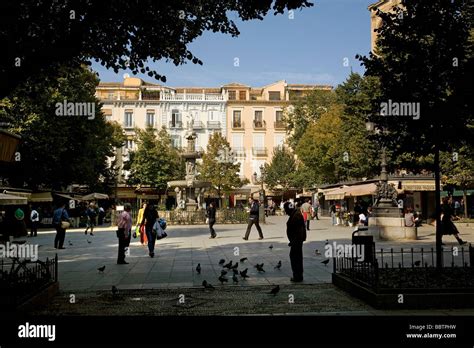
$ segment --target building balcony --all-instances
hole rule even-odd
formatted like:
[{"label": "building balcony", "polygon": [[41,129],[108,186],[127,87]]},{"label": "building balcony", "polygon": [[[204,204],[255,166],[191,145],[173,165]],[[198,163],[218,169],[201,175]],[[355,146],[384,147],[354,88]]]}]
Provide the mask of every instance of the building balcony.
[{"label": "building balcony", "polygon": [[207,121],[207,128],[210,129],[221,129],[221,123],[218,121]]},{"label": "building balcony", "polygon": [[286,130],[286,126],[285,122],[281,121],[275,121],[274,124],[274,129],[277,130]]},{"label": "building balcony", "polygon": [[253,126],[254,130],[266,130],[266,122],[264,121],[254,120],[253,122]]},{"label": "building balcony", "polygon": [[167,93],[161,95],[161,100],[166,101],[224,101],[223,95],[219,94],[183,94],[181,93],[177,94],[173,94]]},{"label": "building balcony", "polygon": [[181,129],[183,128],[183,124],[182,121],[170,121],[169,124],[169,128],[172,129]]},{"label": "building balcony", "polygon": [[124,124],[123,127],[124,129],[130,131],[130,130],[134,130],[135,126],[136,125],[130,124]]},{"label": "building balcony", "polygon": [[253,156],[260,157],[266,157],[267,155],[267,148],[263,147],[252,147],[252,152]]},{"label": "building balcony", "polygon": [[241,147],[234,147],[232,148],[232,152],[233,152],[235,156],[240,157],[245,157],[245,148]]},{"label": "building balcony", "polygon": [[203,122],[199,121],[194,121],[193,126],[193,130],[198,130],[203,129],[205,128]]},{"label": "building balcony", "polygon": [[235,130],[244,130],[244,122],[238,122],[234,121],[232,124],[232,129]]}]

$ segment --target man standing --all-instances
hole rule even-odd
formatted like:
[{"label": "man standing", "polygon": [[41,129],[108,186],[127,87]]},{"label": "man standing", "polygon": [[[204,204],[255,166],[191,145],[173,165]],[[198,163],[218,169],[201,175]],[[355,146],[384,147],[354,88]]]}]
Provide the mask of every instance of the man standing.
[{"label": "man standing", "polygon": [[290,260],[293,273],[292,282],[303,282],[303,243],[306,239],[306,227],[300,209],[294,207],[292,203],[288,202],[284,206],[285,213],[289,216],[287,223],[287,236],[289,240],[290,252]]},{"label": "man standing", "polygon": [[36,237],[37,235],[37,231],[39,223],[39,214],[38,212],[34,207],[31,211],[30,217],[31,223],[31,237]]},{"label": "man standing", "polygon": [[149,204],[145,208],[142,221],[140,226],[145,226],[145,230],[148,241],[149,256],[153,259],[155,252],[154,254],[155,243],[157,235],[153,232],[153,227],[156,221],[159,217],[158,213],[156,209],[153,204]]},{"label": "man standing", "polygon": [[214,202],[211,202],[208,208],[207,207],[206,215],[208,220],[209,226],[210,231],[211,235],[210,239],[216,238],[216,233],[213,227],[216,221],[216,210]]},{"label": "man standing", "polygon": [[309,230],[309,227],[312,210],[312,206],[309,199],[306,199],[305,203],[301,206],[301,212],[304,219],[304,221],[306,225],[306,229]]},{"label": "man standing", "polygon": [[66,249],[63,247],[65,236],[66,230],[63,225],[62,222],[67,221],[69,220],[69,216],[65,208],[66,205],[64,203],[60,206],[54,211],[53,216],[52,223],[56,230],[56,236],[54,242],[54,248],[59,249]]},{"label": "man standing", "polygon": [[117,264],[129,264],[125,260],[125,250],[129,245],[131,236],[132,218],[130,214],[131,209],[131,205],[127,202],[124,206],[124,211],[120,214],[117,225],[118,229],[117,232],[117,236],[119,240],[118,247],[118,253]]},{"label": "man standing", "polygon": [[333,226],[336,225],[336,205],[333,203],[330,207],[330,213],[332,221],[332,224]]},{"label": "man standing", "polygon": [[259,202],[256,200],[251,199],[253,198],[249,198],[250,209],[249,216],[249,220],[247,230],[245,235],[243,238],[244,240],[248,240],[248,239],[252,225],[255,224],[256,227],[259,234],[259,240],[263,240],[263,234],[261,228],[259,224]]}]

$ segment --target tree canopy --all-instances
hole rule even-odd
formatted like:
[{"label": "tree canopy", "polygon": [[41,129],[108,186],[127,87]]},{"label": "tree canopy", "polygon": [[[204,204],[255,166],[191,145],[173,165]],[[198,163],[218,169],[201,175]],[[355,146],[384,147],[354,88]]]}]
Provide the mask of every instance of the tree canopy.
[{"label": "tree canopy", "polygon": [[314,6],[311,2],[304,0],[263,0],[259,1],[211,0],[201,1],[167,0],[160,1],[148,0],[117,0],[111,4],[106,1],[83,0],[69,1],[38,0],[33,2],[24,0],[6,0],[1,2],[0,12],[7,14],[0,22],[0,39],[6,49],[1,56],[0,73],[1,88],[0,97],[6,95],[17,85],[26,79],[41,73],[53,75],[58,67],[65,64],[72,66],[94,59],[104,66],[117,72],[121,69],[130,69],[134,74],[143,73],[165,82],[166,78],[148,67],[149,62],[163,60],[179,65],[189,62],[196,64],[204,63],[188,49],[188,45],[206,31],[218,32],[238,37],[239,33],[237,24],[230,18],[234,12],[242,20],[262,20],[271,10],[276,15],[285,11]]},{"label": "tree canopy", "polygon": [[271,162],[265,164],[265,183],[272,191],[281,192],[282,195],[295,185],[295,176],[297,169],[297,165],[294,154],[286,147],[282,146],[274,150]]},{"label": "tree canopy", "polygon": [[179,155],[179,151],[172,146],[172,139],[164,127],[158,132],[152,126],[145,129],[135,129],[135,140],[137,145],[136,150],[130,152],[130,159],[125,163],[124,168],[130,172],[127,181],[129,185],[148,186],[158,189],[167,189],[167,181],[182,179],[185,173],[183,161]]}]

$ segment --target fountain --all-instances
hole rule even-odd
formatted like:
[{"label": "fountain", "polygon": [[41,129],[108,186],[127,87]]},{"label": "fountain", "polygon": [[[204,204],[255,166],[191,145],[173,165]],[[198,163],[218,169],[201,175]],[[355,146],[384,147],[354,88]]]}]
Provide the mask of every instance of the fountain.
[{"label": "fountain", "polygon": [[211,183],[206,181],[196,180],[197,173],[196,168],[196,160],[203,155],[195,150],[195,141],[197,137],[196,133],[193,130],[194,119],[191,117],[188,123],[185,137],[187,140],[187,146],[184,153],[181,156],[185,159],[186,167],[186,173],[185,180],[181,180],[169,181],[167,184],[169,188],[173,188],[176,193],[177,209],[191,211],[200,210],[202,206],[201,201],[205,191],[211,186]]}]

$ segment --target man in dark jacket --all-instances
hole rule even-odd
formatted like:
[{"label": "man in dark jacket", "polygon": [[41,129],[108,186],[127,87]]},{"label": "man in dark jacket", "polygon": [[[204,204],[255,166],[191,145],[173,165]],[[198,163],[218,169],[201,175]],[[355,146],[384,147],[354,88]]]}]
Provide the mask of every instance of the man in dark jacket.
[{"label": "man in dark jacket", "polygon": [[261,240],[264,238],[263,235],[262,230],[259,224],[259,202],[256,200],[251,199],[253,198],[249,198],[250,209],[249,216],[249,220],[247,230],[245,235],[243,238],[244,240],[248,240],[248,239],[252,225],[255,224],[256,227],[259,234],[259,240]]},{"label": "man in dark jacket", "polygon": [[210,239],[216,238],[216,233],[213,227],[216,221],[216,212],[215,203],[213,202],[211,202],[206,212],[206,216],[208,220],[209,227],[211,235]]},{"label": "man in dark jacket", "polygon": [[290,248],[290,260],[293,273],[293,278],[290,278],[292,282],[303,282],[303,243],[306,239],[306,228],[303,216],[299,208],[295,208],[292,202],[285,202],[284,207],[285,212],[289,217],[287,224],[287,236],[290,242],[289,244]]}]

